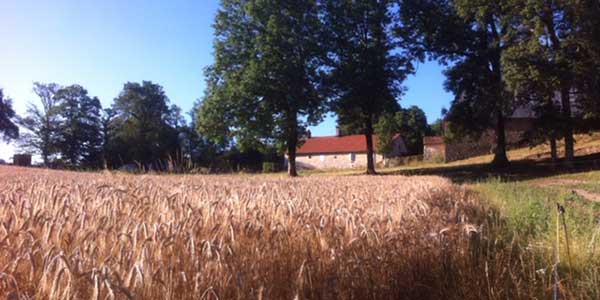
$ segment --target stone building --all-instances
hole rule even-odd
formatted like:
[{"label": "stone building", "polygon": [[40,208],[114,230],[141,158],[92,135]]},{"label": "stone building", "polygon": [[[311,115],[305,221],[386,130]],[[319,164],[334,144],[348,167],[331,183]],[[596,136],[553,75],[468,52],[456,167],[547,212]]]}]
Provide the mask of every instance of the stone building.
[{"label": "stone building", "polygon": [[32,160],[32,156],[29,154],[15,154],[13,157],[13,164],[19,166],[31,166]]},{"label": "stone building", "polygon": [[[437,161],[450,162],[487,154],[493,154],[496,143],[496,139],[495,132],[491,129],[486,131],[479,136],[471,138],[466,137],[458,141],[448,143],[444,141],[444,138],[440,136],[428,137],[424,137],[423,142],[423,159],[426,161]],[[506,118],[505,125],[505,130],[506,142],[508,147],[521,144],[525,142],[524,133],[531,129],[536,119],[527,117],[519,118]]]},{"label": "stone building", "polygon": [[[337,169],[363,167],[367,166],[367,149],[365,135],[340,135],[338,131],[338,135],[334,136],[312,137],[307,139],[297,152],[296,162],[298,169]],[[407,154],[407,149],[403,139],[398,133],[393,138],[393,149],[385,158],[401,156]],[[375,162],[379,163],[383,162],[384,156],[377,153],[377,136],[373,134],[373,139],[375,154],[374,153]]]},{"label": "stone building", "polygon": [[[496,143],[496,137],[493,130],[489,129],[479,136],[471,138],[468,137],[461,140],[450,143],[445,142],[442,136],[423,138],[423,146],[424,160],[449,162],[487,154],[492,154]],[[511,115],[505,118],[505,131],[506,143],[508,148],[519,145],[521,145],[527,141],[524,133],[532,129],[538,116],[534,108],[536,103],[521,104],[513,111]],[[575,96],[575,90],[571,95],[571,112],[573,118],[580,118],[583,112]],[[554,104],[559,111],[563,108],[559,93],[557,92],[553,100]],[[448,127],[445,120],[442,128]]]}]

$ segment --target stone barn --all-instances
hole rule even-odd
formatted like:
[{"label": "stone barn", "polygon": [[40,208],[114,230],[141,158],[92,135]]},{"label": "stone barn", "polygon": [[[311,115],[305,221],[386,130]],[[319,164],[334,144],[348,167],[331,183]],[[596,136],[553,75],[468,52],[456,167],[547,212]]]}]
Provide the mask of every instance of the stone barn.
[{"label": "stone barn", "polygon": [[[426,137],[423,138],[423,159],[426,161],[450,162],[465,159],[472,157],[489,154],[493,154],[496,143],[495,132],[490,129],[475,138],[466,137],[458,141],[447,143],[442,136]],[[535,118],[507,118],[505,122],[505,131],[506,143],[508,147],[519,145],[525,142],[524,133],[533,127]]]},{"label": "stone barn", "polygon": [[[367,153],[366,139],[364,135],[338,135],[334,136],[325,136],[308,138],[302,146],[297,151],[296,163],[299,169],[336,169],[366,167],[367,163]],[[393,138],[393,150],[384,157],[386,158],[402,156],[407,153],[407,149],[403,139],[398,133]],[[377,136],[373,134],[374,153],[375,163],[383,163],[384,156],[377,153]]]}]

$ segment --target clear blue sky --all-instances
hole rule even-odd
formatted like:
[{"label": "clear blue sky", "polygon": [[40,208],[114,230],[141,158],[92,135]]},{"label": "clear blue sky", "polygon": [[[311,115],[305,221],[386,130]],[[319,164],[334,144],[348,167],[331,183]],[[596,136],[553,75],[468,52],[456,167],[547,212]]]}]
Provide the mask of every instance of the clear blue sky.
[{"label": "clear blue sky", "polygon": [[[17,113],[24,113],[28,102],[38,103],[32,91],[32,82],[55,82],[62,85],[79,84],[85,87],[92,96],[98,96],[104,106],[109,106],[127,81],[150,80],[163,86],[172,103],[179,105],[186,112],[190,110],[194,101],[203,95],[205,86],[203,69],[213,61],[212,38],[212,21],[218,7],[218,0],[126,0],[93,0],[0,0],[0,88],[13,99]],[[420,65],[417,73],[406,81],[407,92],[401,99],[401,106],[417,105],[425,111],[430,122],[439,117],[441,108],[447,106],[453,95],[444,92],[442,68],[433,62]],[[332,135],[335,131],[335,119],[331,117],[312,130],[314,135]],[[0,159],[12,157],[13,147],[0,142]]]}]

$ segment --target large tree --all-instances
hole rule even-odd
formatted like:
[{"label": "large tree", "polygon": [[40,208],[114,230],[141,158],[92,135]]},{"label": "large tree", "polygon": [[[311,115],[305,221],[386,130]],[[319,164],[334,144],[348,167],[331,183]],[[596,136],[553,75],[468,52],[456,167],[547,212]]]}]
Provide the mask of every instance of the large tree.
[{"label": "large tree", "polygon": [[56,154],[59,137],[58,133],[60,125],[59,110],[59,101],[54,97],[60,86],[54,83],[44,84],[36,82],[33,89],[34,93],[40,98],[41,108],[30,102],[26,112],[25,117],[19,119],[18,123],[22,128],[26,130],[21,136],[19,142],[20,148],[40,154],[42,158],[43,162],[46,166],[50,163],[50,159]]},{"label": "large tree", "polygon": [[583,0],[572,3],[573,15],[572,22],[577,25],[576,38],[576,48],[579,60],[576,66],[576,71],[574,82],[576,94],[575,98],[582,111],[586,129],[600,129],[600,24],[600,2],[595,0]]},{"label": "large tree", "polygon": [[367,174],[375,174],[374,152],[373,141],[374,125],[382,114],[396,112],[399,108],[398,99],[402,92],[401,82],[413,71],[412,58],[398,46],[391,31],[394,26],[392,15],[394,8],[394,1],[378,0],[355,1],[345,0],[326,1],[325,20],[329,35],[327,39],[329,43],[330,54],[329,66],[331,70],[329,85],[333,92],[332,107],[338,118],[338,122],[345,127],[361,131],[365,137],[367,148]]},{"label": "large tree", "polygon": [[79,85],[72,85],[58,89],[54,97],[59,104],[57,113],[60,118],[60,124],[58,130],[58,137],[57,150],[60,154],[61,158],[73,167],[99,167],[101,163],[102,142],[101,105],[99,99],[95,97],[90,97],[86,89]]},{"label": "large tree", "polygon": [[447,77],[446,88],[454,93],[456,97],[446,117],[454,131],[465,134],[480,133],[491,127],[494,128],[496,140],[495,154],[493,164],[504,165],[509,162],[506,155],[505,116],[513,110],[512,96],[507,90],[503,75],[502,55],[514,42],[513,32],[512,28],[516,26],[513,16],[519,9],[520,1],[504,0],[498,1],[440,0],[399,0],[400,5],[399,16],[403,26],[396,31],[405,44],[421,59],[427,56],[440,60],[449,66],[445,73]]},{"label": "large tree", "polygon": [[162,168],[162,161],[174,156],[177,151],[177,132],[173,125],[173,112],[169,105],[169,100],[160,85],[144,80],[141,84],[129,82],[125,84],[122,91],[115,100],[111,112],[114,116],[111,121],[111,125],[114,136],[114,143],[111,149],[110,160],[112,164],[137,162],[146,168]]},{"label": "large tree", "polygon": [[0,89],[0,135],[5,142],[18,138],[19,134],[19,127],[15,124],[16,120],[16,114],[12,106],[12,99],[4,95],[3,91],[4,90]]},{"label": "large tree", "polygon": [[573,80],[576,76],[576,66],[579,59],[577,52],[577,26],[574,22],[575,18],[575,3],[571,1],[537,0],[528,1],[521,14],[523,17],[520,25],[528,28],[531,34],[527,38],[535,43],[539,43],[543,57],[543,64],[546,72],[552,74],[556,83],[555,90],[560,97],[561,117],[561,127],[565,142],[565,157],[567,161],[572,160],[574,155],[573,121],[572,116],[572,101],[575,84]]},{"label": "large tree", "polygon": [[315,124],[322,119],[324,98],[320,91],[320,68],[327,51],[322,43],[318,4],[316,0],[222,0],[215,21],[215,62],[207,71],[207,93],[201,105],[197,127],[202,134],[211,137],[214,142],[226,143],[234,138],[239,147],[254,147],[258,145],[276,143],[288,156],[288,172],[290,176],[297,176],[295,160],[300,138],[307,126]]}]

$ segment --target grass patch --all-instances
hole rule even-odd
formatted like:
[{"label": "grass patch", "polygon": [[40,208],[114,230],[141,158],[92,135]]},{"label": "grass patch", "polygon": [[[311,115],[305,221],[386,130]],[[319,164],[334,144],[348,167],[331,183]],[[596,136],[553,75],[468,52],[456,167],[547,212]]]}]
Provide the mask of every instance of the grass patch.
[{"label": "grass patch", "polygon": [[[551,185],[544,187],[528,182],[505,182],[498,179],[493,179],[472,186],[487,204],[499,213],[502,220],[501,225],[496,227],[495,233],[497,238],[519,245],[520,256],[527,258],[522,260],[525,269],[536,269],[536,276],[529,277],[528,285],[551,285],[545,287],[546,291],[551,286],[553,266],[555,259],[554,255],[557,243],[557,203],[565,207],[566,232],[570,241],[567,245],[562,219],[559,223],[559,239],[558,244],[560,251],[559,275],[562,295],[569,299],[600,299],[600,246],[598,242],[600,231],[600,204],[586,199],[571,192],[569,187],[558,185]],[[591,174],[584,174],[561,176],[561,178],[595,178],[600,172],[591,172]],[[545,281],[535,280],[545,275]],[[590,183],[595,189],[599,186],[595,183]]]}]

